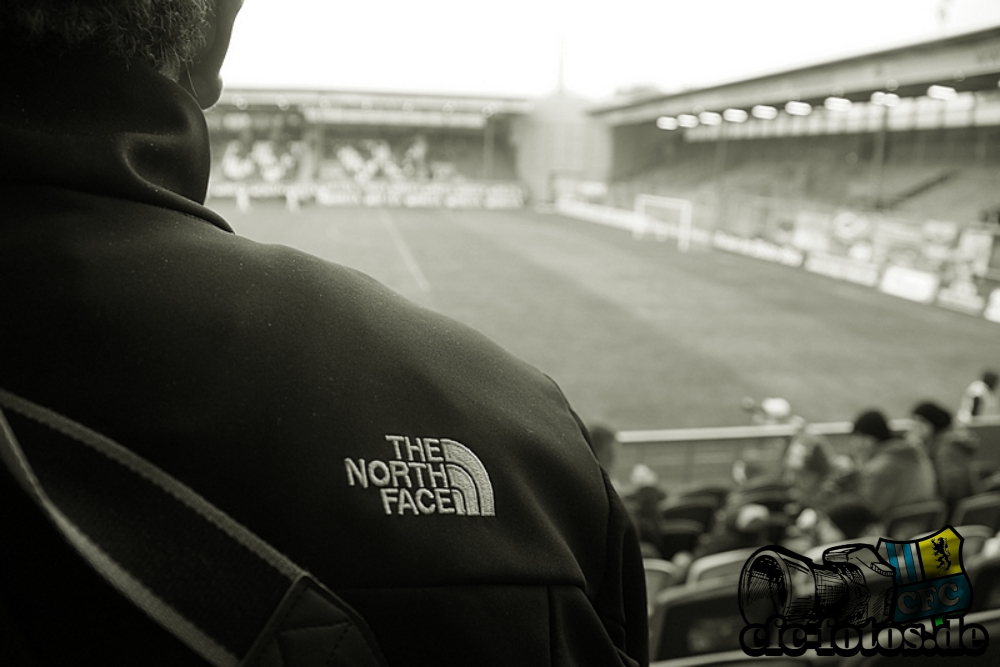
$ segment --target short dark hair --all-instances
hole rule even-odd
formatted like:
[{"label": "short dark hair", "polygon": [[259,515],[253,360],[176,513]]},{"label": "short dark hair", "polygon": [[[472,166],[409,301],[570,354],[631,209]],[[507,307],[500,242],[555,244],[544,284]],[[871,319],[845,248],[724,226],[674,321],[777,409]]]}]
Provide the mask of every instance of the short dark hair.
[{"label": "short dark hair", "polygon": [[616,438],[616,432],[609,427],[603,424],[593,424],[587,427],[589,432],[593,450],[599,462],[607,468],[614,463]]},{"label": "short dark hair", "polygon": [[998,374],[993,371],[985,371],[982,376],[982,380],[991,390],[995,390],[997,386],[998,382]]},{"label": "short dark hair", "polygon": [[184,67],[192,63],[205,41],[209,17],[214,8],[215,0],[6,0],[0,16],[0,34],[4,38],[70,53],[82,47],[95,48],[108,55],[146,63],[163,73],[176,78]]},{"label": "short dark hair", "polygon": [[912,414],[922,418],[930,423],[935,433],[940,433],[949,427],[952,422],[952,415],[948,410],[933,402],[928,401],[921,403],[914,407]]},{"label": "short dark hair", "polygon": [[853,433],[870,436],[881,442],[891,439],[892,435],[891,431],[883,414],[877,410],[869,410],[858,416],[854,423]]}]

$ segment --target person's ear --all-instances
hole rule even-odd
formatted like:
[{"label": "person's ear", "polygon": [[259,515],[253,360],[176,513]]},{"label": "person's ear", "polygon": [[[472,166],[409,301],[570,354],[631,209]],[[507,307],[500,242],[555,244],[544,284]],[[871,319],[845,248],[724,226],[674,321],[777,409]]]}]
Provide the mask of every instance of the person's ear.
[{"label": "person's ear", "polygon": [[236,16],[243,4],[243,0],[215,0],[213,11],[209,17],[209,27],[207,31],[205,44],[199,53],[195,62],[180,72],[179,82],[197,101],[202,109],[207,109],[215,104],[220,98],[223,85],[219,74],[227,53]]}]

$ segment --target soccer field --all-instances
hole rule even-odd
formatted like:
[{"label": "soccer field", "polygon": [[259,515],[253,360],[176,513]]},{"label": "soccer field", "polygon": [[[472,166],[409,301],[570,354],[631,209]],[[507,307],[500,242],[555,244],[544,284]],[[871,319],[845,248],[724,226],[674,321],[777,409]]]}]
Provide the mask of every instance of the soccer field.
[{"label": "soccer field", "polygon": [[306,207],[292,214],[277,202],[257,202],[249,213],[241,213],[227,200],[210,203],[230,221],[238,234],[263,242],[285,244],[368,273],[415,302],[469,324],[555,378],[585,421],[603,421],[622,430],[737,425],[750,422],[740,407],[742,397],[784,396],[796,412],[811,421],[847,421],[867,407],[882,407],[890,417],[903,417],[918,400],[933,399],[954,410],[963,388],[987,366],[1000,367],[1000,326],[982,319],[914,303],[799,270],[710,249],[681,253],[672,244],[634,240],[628,232],[527,210],[514,212]]}]

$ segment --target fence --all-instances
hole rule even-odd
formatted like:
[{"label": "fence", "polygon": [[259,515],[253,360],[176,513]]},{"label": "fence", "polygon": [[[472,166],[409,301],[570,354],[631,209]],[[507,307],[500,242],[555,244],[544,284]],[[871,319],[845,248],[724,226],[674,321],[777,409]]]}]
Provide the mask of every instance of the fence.
[{"label": "fence", "polygon": [[[617,436],[623,446],[616,467],[619,474],[625,474],[639,463],[644,463],[656,472],[662,482],[668,485],[681,485],[693,482],[714,481],[727,482],[731,480],[731,468],[747,447],[754,447],[758,454],[772,452],[776,466],[780,459],[780,454],[796,432],[796,427],[788,424],[690,429],[620,431]],[[976,419],[969,427],[981,439],[980,460],[1000,467],[1000,416]],[[850,422],[809,424],[808,433],[825,437],[836,451],[846,453],[852,426]],[[889,424],[897,432],[904,432],[910,425],[909,419],[894,419]]]}]

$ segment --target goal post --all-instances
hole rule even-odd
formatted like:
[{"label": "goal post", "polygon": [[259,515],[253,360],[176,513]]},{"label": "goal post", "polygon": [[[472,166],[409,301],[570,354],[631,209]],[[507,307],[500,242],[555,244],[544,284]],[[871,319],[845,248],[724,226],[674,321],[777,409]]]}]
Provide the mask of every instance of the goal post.
[{"label": "goal post", "polygon": [[636,195],[634,208],[637,214],[636,226],[633,230],[633,236],[639,240],[647,234],[651,234],[661,243],[671,237],[676,237],[679,251],[685,252],[690,248],[692,233],[692,205],[690,200],[645,194]]}]

